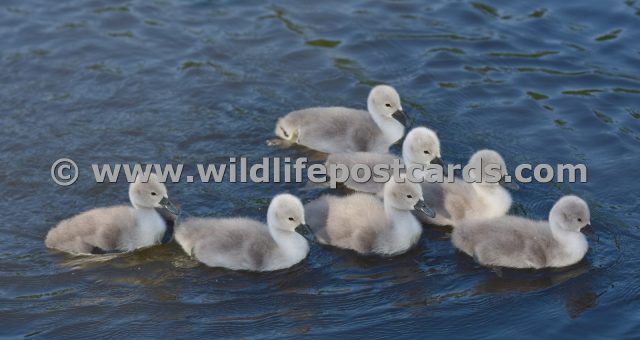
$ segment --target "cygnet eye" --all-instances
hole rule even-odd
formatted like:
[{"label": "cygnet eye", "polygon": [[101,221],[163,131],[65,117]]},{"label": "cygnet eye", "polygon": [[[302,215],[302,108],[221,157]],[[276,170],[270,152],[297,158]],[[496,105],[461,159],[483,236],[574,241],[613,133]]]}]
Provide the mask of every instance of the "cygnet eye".
[{"label": "cygnet eye", "polygon": [[407,195],[406,197],[410,199],[412,198],[412,195]]},{"label": "cygnet eye", "polygon": [[424,154],[429,154],[431,153],[427,150],[424,150]]},{"label": "cygnet eye", "polygon": [[578,222],[582,222],[582,219],[580,218],[578,218]]},{"label": "cygnet eye", "polygon": [[294,218],[292,217],[287,218],[291,221],[294,221]]},{"label": "cygnet eye", "polygon": [[158,194],[155,192],[151,192],[152,197],[153,196],[156,196]]},{"label": "cygnet eye", "polygon": [[391,104],[390,103],[386,103],[385,106],[390,108],[391,106]]}]

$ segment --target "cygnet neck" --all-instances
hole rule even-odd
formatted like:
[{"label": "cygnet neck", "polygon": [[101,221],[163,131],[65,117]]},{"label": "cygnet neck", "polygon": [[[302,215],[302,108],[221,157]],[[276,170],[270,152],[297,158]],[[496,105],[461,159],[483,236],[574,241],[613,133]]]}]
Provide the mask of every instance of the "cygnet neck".
[{"label": "cygnet neck", "polygon": [[372,118],[377,125],[381,131],[385,139],[389,144],[393,144],[402,138],[404,134],[404,127],[401,123],[396,120],[391,118],[385,119],[383,114],[377,112],[373,105],[368,104],[368,110]]},{"label": "cygnet neck", "polygon": [[279,223],[276,217],[274,212],[269,211],[267,215],[267,223],[269,232],[271,236],[278,246],[282,250],[286,253],[290,253],[295,252],[298,250],[303,250],[302,248],[308,247],[305,238],[301,235],[294,231],[288,231],[281,228]]},{"label": "cygnet neck", "polygon": [[388,199],[383,200],[385,214],[387,218],[391,225],[395,228],[404,224],[407,222],[406,220],[412,217],[411,213],[408,211],[399,209],[392,206]]},{"label": "cygnet neck", "polygon": [[275,211],[270,207],[268,210],[267,215],[267,224],[269,232],[273,239],[280,245],[280,241],[282,241],[283,236],[284,232],[279,228],[280,226],[278,221],[275,215]]},{"label": "cygnet neck", "polygon": [[478,193],[485,196],[492,195],[490,196],[501,195],[499,196],[505,195],[509,195],[509,192],[499,184],[485,184],[476,182],[472,182],[474,183],[471,183],[477,193]]},{"label": "cygnet neck", "polygon": [[552,236],[560,247],[553,250],[556,254],[554,261],[555,266],[564,266],[575,263],[584,257],[584,256],[588,250],[588,242],[585,235],[578,231],[573,231],[562,228],[558,222],[554,220],[555,221],[549,221]]},{"label": "cygnet neck", "polygon": [[130,190],[129,193],[129,199],[132,207],[137,210],[142,211],[155,211],[155,208],[145,207],[139,205],[135,202],[132,190]]},{"label": "cygnet neck", "polygon": [[440,173],[437,167],[431,167],[431,164],[425,164],[421,162],[416,161],[410,156],[405,152],[403,152],[403,162],[405,166],[405,171],[409,172],[412,165],[416,169],[413,171],[414,179],[420,181],[433,181],[432,177],[439,179],[439,177],[433,177],[439,173]]},{"label": "cygnet neck", "polygon": [[585,236],[583,234],[578,231],[574,231],[568,230],[562,227],[559,221],[558,221],[554,218],[550,217],[549,221],[550,229],[551,232],[554,238],[558,240],[563,240],[569,237],[574,237],[577,235]]}]

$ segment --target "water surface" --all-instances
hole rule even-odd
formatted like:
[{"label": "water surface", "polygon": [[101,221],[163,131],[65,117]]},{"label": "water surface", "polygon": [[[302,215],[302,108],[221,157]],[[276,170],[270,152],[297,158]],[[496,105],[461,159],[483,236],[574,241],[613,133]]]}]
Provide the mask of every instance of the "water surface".
[{"label": "water surface", "polygon": [[[640,165],[640,1],[356,1],[268,1],[43,1],[3,0],[0,6],[0,206],[0,335],[11,337],[198,337],[202,336],[267,337],[327,336],[390,337],[550,336],[562,333],[572,337],[639,337],[640,325],[640,257],[639,188],[634,175]],[[112,258],[86,259],[46,250],[43,243],[47,230],[64,218],[93,207],[127,202],[127,184],[95,184],[87,172],[91,163],[111,162],[210,163],[230,157],[307,156],[306,149],[267,146],[277,117],[291,110],[316,105],[345,105],[364,108],[367,91],[378,82],[395,85],[416,125],[426,125],[439,132],[446,162],[464,162],[475,149],[496,148],[512,167],[519,163],[586,163],[589,170],[587,184],[527,184],[514,197],[513,213],[543,219],[555,200],[567,193],[579,194],[590,203],[596,236],[585,259],[575,266],[557,270],[493,272],[452,249],[447,228],[429,228],[414,251],[392,259],[358,257],[349,252],[314,246],[308,259],[289,270],[265,274],[235,272],[198,265],[173,243]],[[296,184],[180,184],[168,185],[172,197],[192,216],[247,216],[263,219],[270,196],[291,191],[307,202],[322,193]],[[57,187],[49,177],[49,166],[60,157],[72,157],[86,174],[71,187]]]}]

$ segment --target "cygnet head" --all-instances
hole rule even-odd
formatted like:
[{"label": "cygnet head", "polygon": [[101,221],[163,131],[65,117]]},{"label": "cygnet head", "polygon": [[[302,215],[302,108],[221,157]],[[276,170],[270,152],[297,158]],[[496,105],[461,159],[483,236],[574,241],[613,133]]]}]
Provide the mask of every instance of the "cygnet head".
[{"label": "cygnet head", "polygon": [[569,195],[563,197],[556,202],[549,213],[549,220],[552,226],[567,231],[572,231],[579,232],[584,227],[590,225],[590,212],[587,203],[579,197],[573,195]]},{"label": "cygnet head", "polygon": [[419,184],[410,182],[403,174],[398,179],[392,178],[384,185],[384,200],[385,206],[389,206],[398,210],[405,211],[410,211],[417,210],[432,218],[435,217],[435,212],[425,204],[422,189]]},{"label": "cygnet head", "polygon": [[497,152],[492,150],[484,149],[473,154],[468,163],[470,180],[478,185],[487,186],[495,186],[500,185],[512,190],[518,190],[519,188],[517,184],[512,182],[505,182],[505,176],[507,176],[507,167],[505,162],[501,155]]},{"label": "cygnet head", "polygon": [[304,208],[302,202],[295,196],[288,194],[279,194],[273,198],[268,208],[267,217],[269,228],[284,232],[299,232],[303,229],[310,233],[309,227],[306,224],[304,213]]},{"label": "cygnet head", "polygon": [[423,165],[436,164],[443,165],[441,158],[440,143],[438,136],[434,131],[424,127],[418,127],[411,130],[407,135],[403,143],[403,154],[404,161],[407,166],[414,164]]},{"label": "cygnet head", "polygon": [[144,176],[138,175],[133,183],[130,184],[129,189],[129,197],[132,204],[135,208],[145,208],[149,209],[158,208],[164,208],[175,215],[179,215],[179,211],[169,200],[167,190],[164,184],[160,182],[156,174],[150,173],[147,181],[144,181]]},{"label": "cygnet head", "polygon": [[393,87],[386,85],[378,85],[371,90],[369,94],[367,103],[368,107],[368,111],[372,114],[373,119],[380,125],[385,122],[387,123],[395,121],[399,122],[402,126],[402,128],[409,126],[409,121],[402,108],[399,94],[397,92]]}]

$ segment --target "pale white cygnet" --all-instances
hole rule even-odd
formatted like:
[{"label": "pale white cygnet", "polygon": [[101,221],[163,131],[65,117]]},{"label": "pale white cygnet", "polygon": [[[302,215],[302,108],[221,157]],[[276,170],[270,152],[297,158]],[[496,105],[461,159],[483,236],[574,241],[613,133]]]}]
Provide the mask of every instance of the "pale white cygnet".
[{"label": "pale white cygnet", "polygon": [[187,254],[210,267],[222,267],[234,270],[265,271],[270,271],[288,268],[302,261],[307,255],[309,251],[309,245],[306,239],[296,231],[308,228],[305,223],[305,218],[303,205],[297,197],[287,194],[279,194],[272,199],[267,212],[267,225],[252,219],[244,218],[192,218],[187,220],[176,229],[176,240]]},{"label": "pale white cygnet", "polygon": [[425,127],[418,127],[411,130],[407,135],[403,144],[403,160],[408,172],[411,166],[417,167],[413,172],[414,179],[428,179],[432,176],[442,174],[444,165],[441,154],[440,141],[436,133],[432,130]]},{"label": "pale white cygnet", "polygon": [[422,232],[422,227],[412,213],[416,210],[426,214],[433,215],[432,211],[424,203],[421,190],[419,185],[405,180],[403,184],[392,179],[385,185],[383,201],[373,195],[357,193],[342,197],[325,195],[307,204],[305,210],[310,226],[320,243],[346,249],[350,249],[364,255],[375,254],[385,256],[397,255],[407,251],[416,244]]},{"label": "pale white cygnet", "polygon": [[408,124],[408,120],[402,108],[399,95],[393,87],[385,85],[378,85],[371,90],[367,102],[368,111],[354,109],[342,107],[322,107],[310,108],[291,112],[279,119],[275,131],[276,135],[285,140],[302,145],[311,149],[327,153],[358,152],[387,152],[390,146],[403,137],[405,128]]},{"label": "pale white cygnet", "polygon": [[558,200],[549,213],[549,221],[537,221],[515,216],[506,216],[485,220],[468,220],[455,227],[452,234],[452,241],[455,247],[467,254],[474,257],[478,263],[487,266],[493,266],[517,268],[526,268],[563,267],[577,263],[584,257],[588,249],[588,243],[585,235],[580,232],[583,227],[590,225],[590,212],[587,203],[577,196],[569,195]]},{"label": "pale white cygnet", "polygon": [[[350,171],[360,165],[367,167],[373,175],[376,171],[376,166],[384,165],[388,176],[393,176],[391,165],[394,161],[404,167],[402,172],[411,171],[416,182],[421,181],[428,177],[442,174],[442,164],[439,138],[435,132],[425,127],[417,127],[409,131],[404,140],[402,150],[402,160],[392,154],[386,153],[365,152],[329,154],[325,165],[327,169],[335,168],[340,169],[339,165],[343,165]],[[351,172],[351,176],[342,176],[342,172],[338,171],[336,180],[347,177],[346,181],[340,181],[349,189],[361,192],[381,194],[385,183],[372,175],[367,181],[358,180]]]},{"label": "pale white cygnet", "polygon": [[101,254],[115,252],[123,252],[168,242],[173,238],[174,223],[179,212],[169,200],[165,185],[160,182],[155,174],[150,174],[147,182],[143,181],[143,176],[138,176],[135,182],[129,185],[129,198],[132,206],[116,206],[93,209],[62,221],[48,232],[45,241],[47,247],[75,254]]},{"label": "pale white cygnet", "polygon": [[504,180],[507,175],[507,167],[502,157],[496,152],[492,150],[480,150],[471,157],[466,168],[470,169],[467,180],[456,177],[453,182],[445,181],[440,183],[432,182],[423,182],[422,188],[427,204],[435,210],[436,218],[420,217],[421,221],[429,224],[454,226],[466,219],[484,219],[502,216],[506,214],[510,208],[512,201],[511,195],[504,187],[517,191],[518,187],[515,183],[508,183]]}]

